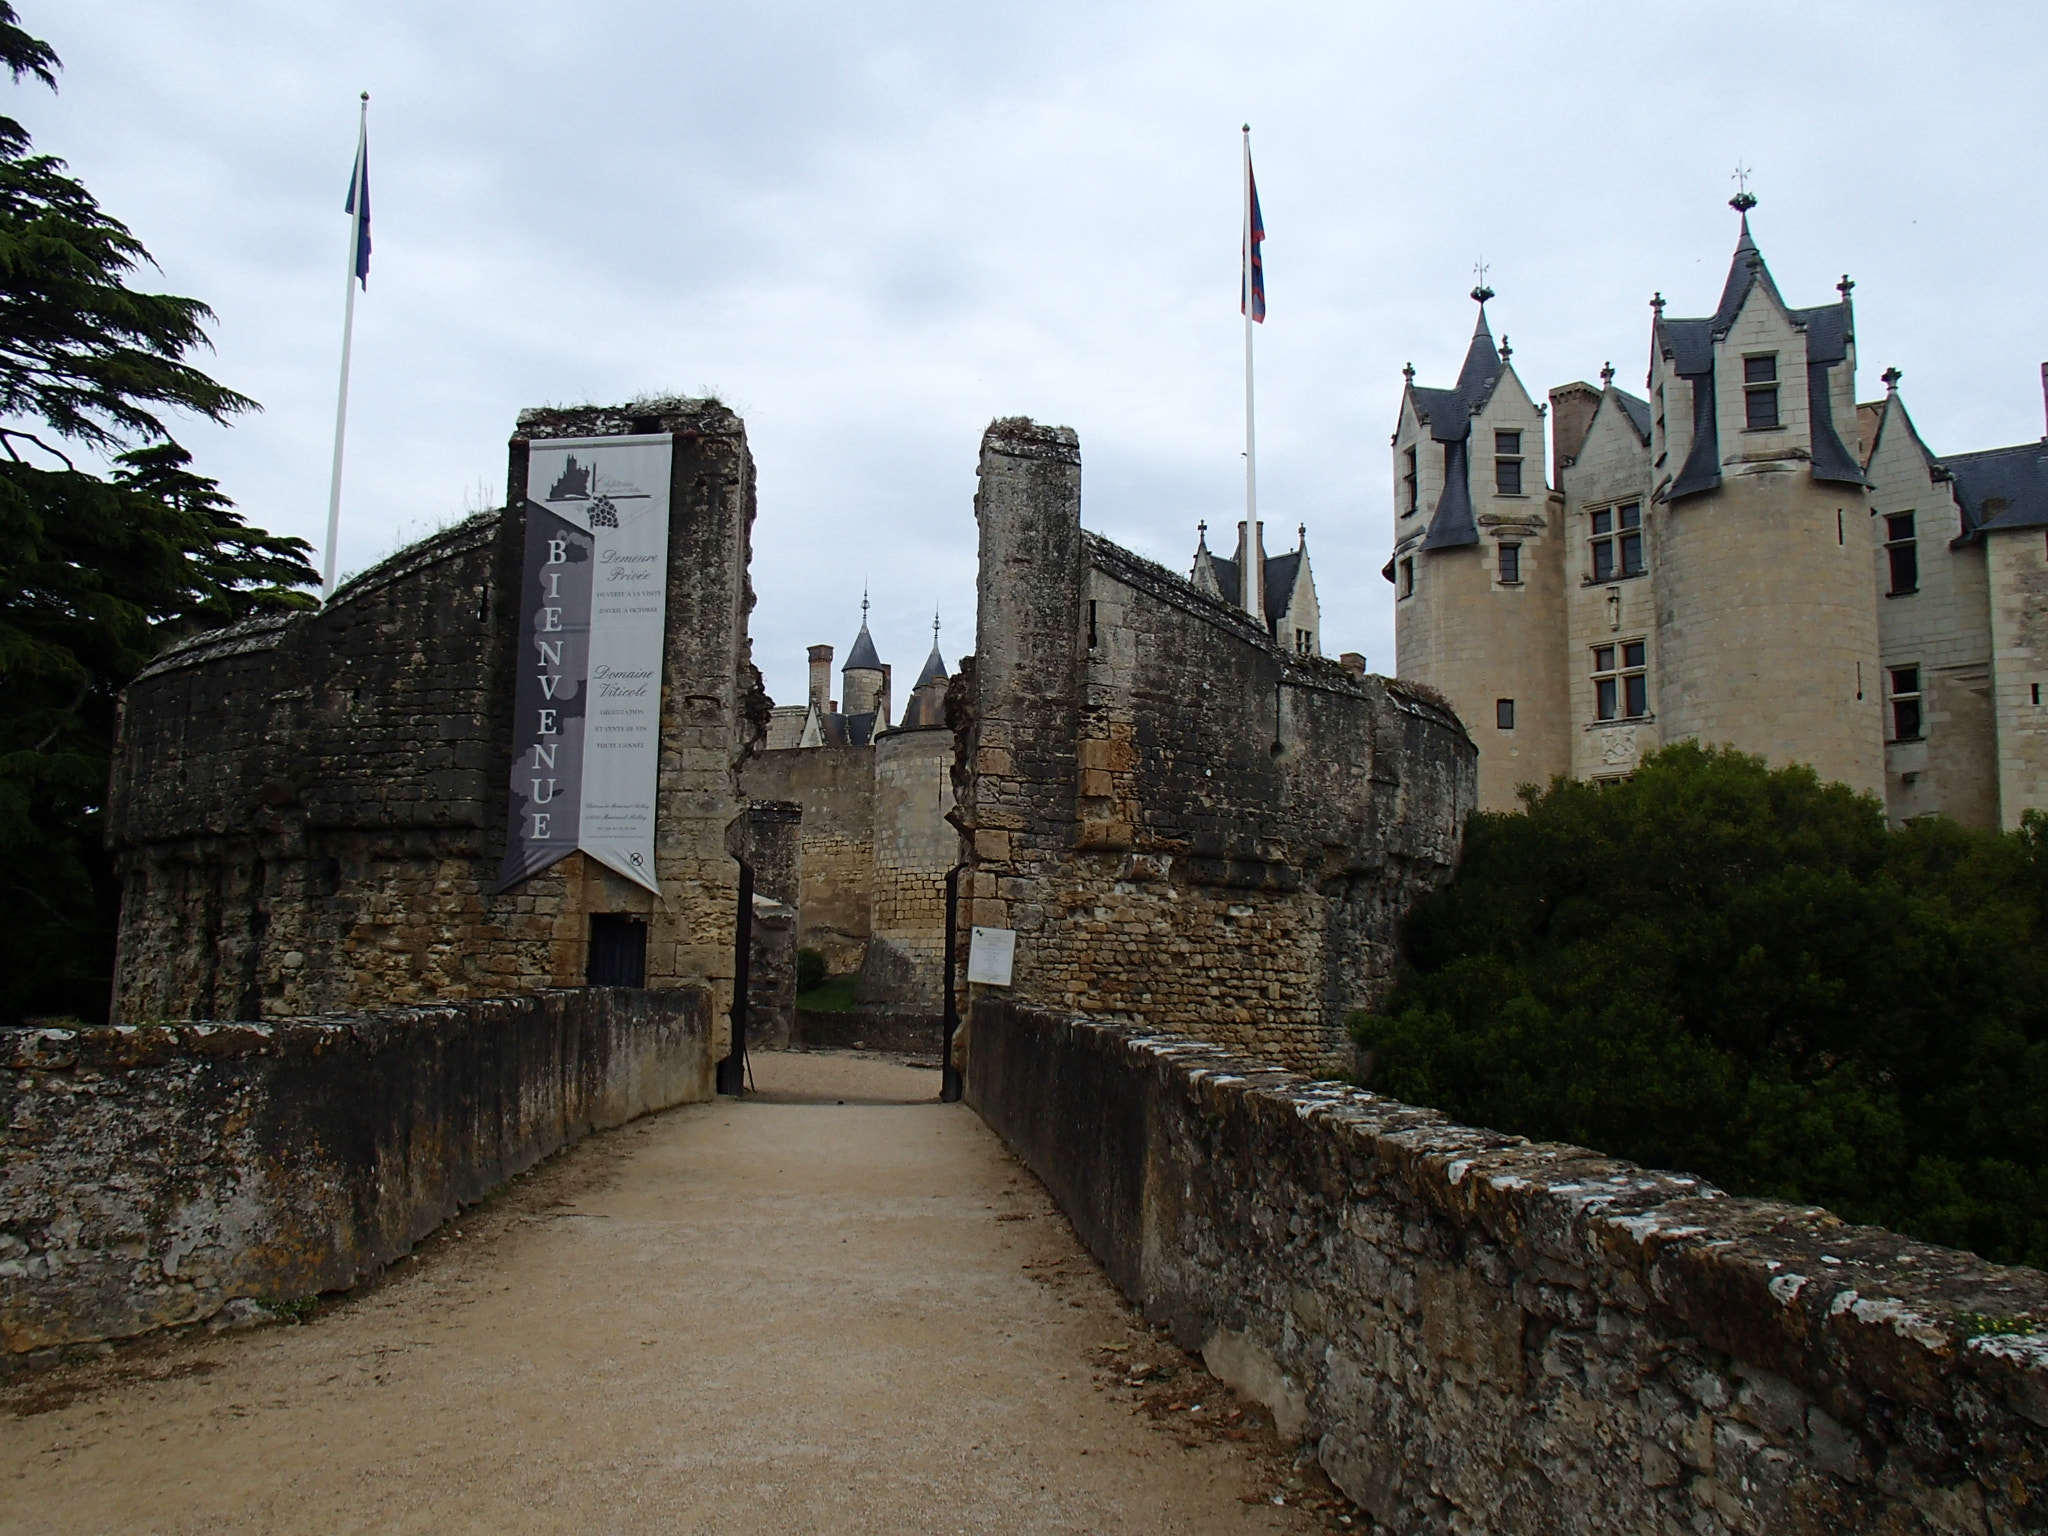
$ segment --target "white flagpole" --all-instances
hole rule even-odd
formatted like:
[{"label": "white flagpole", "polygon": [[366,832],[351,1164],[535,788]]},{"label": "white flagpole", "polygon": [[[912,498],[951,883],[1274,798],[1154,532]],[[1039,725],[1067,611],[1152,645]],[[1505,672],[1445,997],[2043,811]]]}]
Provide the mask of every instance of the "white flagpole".
[{"label": "white flagpole", "polygon": [[1242,244],[1245,376],[1246,539],[1244,565],[1240,575],[1243,607],[1252,618],[1264,624],[1262,541],[1257,512],[1253,359],[1253,176],[1249,145],[1249,124],[1243,126],[1244,183],[1243,188],[1243,240]]},{"label": "white flagpole", "polygon": [[331,596],[335,584],[338,534],[354,306],[361,227],[367,212],[367,195],[360,185],[366,150],[368,92],[361,96],[358,152],[356,166],[358,194],[349,236],[344,325],[326,537],[323,556],[322,601]]}]

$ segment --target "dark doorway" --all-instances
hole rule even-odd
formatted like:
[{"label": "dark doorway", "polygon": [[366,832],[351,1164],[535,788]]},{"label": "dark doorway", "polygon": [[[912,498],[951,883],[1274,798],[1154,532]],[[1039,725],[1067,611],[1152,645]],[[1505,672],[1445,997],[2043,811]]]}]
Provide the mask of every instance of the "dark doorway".
[{"label": "dark doorway", "polygon": [[615,914],[593,914],[591,918],[586,981],[591,986],[645,987],[647,923],[640,918]]}]

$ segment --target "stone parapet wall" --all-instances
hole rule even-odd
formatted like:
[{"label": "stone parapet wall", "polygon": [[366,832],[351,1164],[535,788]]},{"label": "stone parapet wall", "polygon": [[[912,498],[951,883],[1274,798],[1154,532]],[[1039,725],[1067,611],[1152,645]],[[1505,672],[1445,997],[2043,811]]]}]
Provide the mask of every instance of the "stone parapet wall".
[{"label": "stone parapet wall", "polygon": [[874,865],[874,748],[870,745],[760,751],[748,759],[741,771],[742,790],[749,798],[795,802],[803,806],[798,944],[822,952],[832,975],[852,975],[861,965],[869,935]]},{"label": "stone parapet wall", "polygon": [[240,1297],[278,1303],[347,1287],[406,1252],[460,1208],[590,1131],[617,1125],[654,1109],[710,1097],[707,991],[574,990],[487,1001],[268,1023],[206,1023],[128,1028],[0,1030],[0,1085],[6,1114],[0,1140],[0,1360],[205,1320]]},{"label": "stone parapet wall", "polygon": [[1621,1533],[2004,1533],[2048,1530],[2048,1276],[1844,1223],[1817,1209],[1730,1198],[1699,1181],[1453,1123],[1434,1112],[1278,1070],[1203,1043],[984,999],[974,1010],[967,1099],[1045,1183],[1118,1284],[1226,1380],[1270,1404],[1283,1431],[1311,1441],[1331,1477],[1389,1532],[1593,1536]]},{"label": "stone parapet wall", "polygon": [[1474,746],[1453,714],[1425,693],[1278,646],[1240,610],[1081,528],[1079,449],[1072,430],[1006,419],[985,434],[976,507],[980,530],[977,653],[954,683],[960,824],[973,838],[962,924],[1016,930],[1013,997],[1135,1024],[1168,1020],[1299,1067],[1321,1070],[1350,1059],[1347,1014],[1380,1003],[1392,981],[1398,920],[1411,903],[1450,876],[1477,783]]}]

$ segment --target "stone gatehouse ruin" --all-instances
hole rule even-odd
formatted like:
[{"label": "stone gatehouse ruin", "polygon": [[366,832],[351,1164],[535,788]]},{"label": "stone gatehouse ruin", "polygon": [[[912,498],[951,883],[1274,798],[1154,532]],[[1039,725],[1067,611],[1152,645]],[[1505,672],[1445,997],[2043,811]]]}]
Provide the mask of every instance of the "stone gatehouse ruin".
[{"label": "stone gatehouse ruin", "polygon": [[1391,982],[1397,922],[1409,904],[1449,876],[1475,790],[1476,754],[1454,714],[1427,695],[1285,646],[1237,606],[1082,529],[1079,443],[1073,430],[1016,419],[994,422],[983,439],[976,504],[980,543],[977,651],[958,682],[960,825],[972,837],[972,923],[1017,934],[1012,998],[1117,1021],[1179,1027],[1301,1069],[1324,1072],[1348,1066],[1347,1014],[1378,1002]]},{"label": "stone gatehouse ruin", "polygon": [[754,471],[740,418],[712,400],[662,400],[627,407],[524,411],[510,445],[508,505],[524,506],[534,440],[671,437],[655,873],[661,896],[579,851],[507,887],[503,882],[517,681],[535,659],[517,631],[525,518],[487,511],[434,535],[344,584],[321,610],[258,620],[193,639],[162,656],[126,691],[110,803],[110,837],[124,877],[113,1014],[115,1021],[274,1019],[332,1011],[505,996],[586,983],[596,963],[626,955],[618,978],[657,988],[702,984],[729,1000],[740,870],[726,848],[726,828],[742,810],[735,775],[767,708],[749,658],[746,625]]}]

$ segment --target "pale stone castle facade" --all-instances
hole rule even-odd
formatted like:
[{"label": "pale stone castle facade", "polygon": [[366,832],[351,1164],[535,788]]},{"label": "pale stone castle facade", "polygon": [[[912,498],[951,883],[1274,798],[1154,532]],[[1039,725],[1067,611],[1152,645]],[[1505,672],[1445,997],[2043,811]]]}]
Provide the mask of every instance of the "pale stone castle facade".
[{"label": "pale stone castle facade", "polygon": [[[1937,457],[1913,429],[1890,369],[1883,401],[1856,403],[1853,285],[1845,276],[1836,301],[1803,310],[1787,306],[1749,232],[1745,195],[1740,238],[1718,307],[1710,317],[1676,318],[1655,298],[1647,400],[1603,382],[1565,384],[1538,405],[1490,334],[1484,304],[1459,378],[1449,390],[1417,386],[1410,368],[1393,443],[1396,549],[1383,574],[1396,585],[1397,674],[1442,692],[1478,741],[1481,808],[1513,809],[1521,784],[1623,776],[1660,744],[1690,738],[1800,764],[1883,799],[1894,822],[1929,813],[2010,829],[2048,796],[2048,439],[1984,452]],[[1542,470],[1546,421],[1553,459],[1549,485]]]}]

